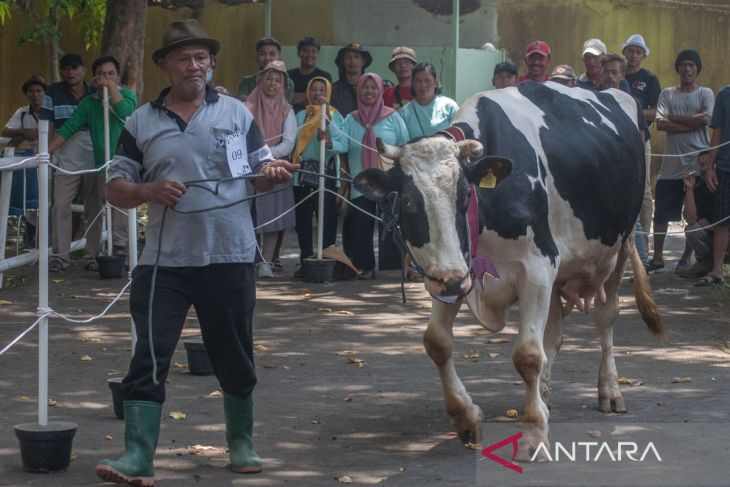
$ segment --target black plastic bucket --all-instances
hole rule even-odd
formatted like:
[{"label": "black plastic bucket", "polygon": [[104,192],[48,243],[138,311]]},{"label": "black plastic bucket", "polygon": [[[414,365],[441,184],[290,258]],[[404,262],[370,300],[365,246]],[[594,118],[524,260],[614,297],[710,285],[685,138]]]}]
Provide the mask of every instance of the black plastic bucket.
[{"label": "black plastic bucket", "polygon": [[68,422],[50,422],[45,426],[41,426],[36,423],[26,423],[15,425],[14,430],[19,441],[23,466],[27,471],[35,473],[43,473],[59,471],[65,471],[70,463],[73,440],[78,425]]},{"label": "black plastic bucket", "polygon": [[123,377],[107,378],[107,382],[112,393],[113,404],[113,408],[115,416],[120,419],[124,419],[124,409],[123,405],[124,399],[124,389],[122,385]]},{"label": "black plastic bucket", "polygon": [[124,274],[124,266],[125,258],[121,256],[97,256],[96,260],[98,267],[99,274],[101,279],[121,278]]},{"label": "black plastic bucket", "polygon": [[318,283],[331,282],[333,279],[333,272],[335,267],[336,261],[331,259],[303,259],[303,265],[309,281]]},{"label": "black plastic bucket", "polygon": [[187,354],[189,370],[190,374],[195,375],[212,375],[214,372],[209,358],[202,340],[185,340],[184,344]]}]

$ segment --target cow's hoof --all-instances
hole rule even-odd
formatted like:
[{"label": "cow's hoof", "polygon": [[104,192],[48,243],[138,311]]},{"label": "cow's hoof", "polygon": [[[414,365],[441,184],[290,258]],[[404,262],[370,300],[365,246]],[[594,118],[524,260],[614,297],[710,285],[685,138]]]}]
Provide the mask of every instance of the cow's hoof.
[{"label": "cow's hoof", "polygon": [[538,448],[542,441],[535,439],[531,439],[527,436],[523,436],[519,443],[519,448],[515,459],[519,462],[532,462],[541,463],[550,461],[548,454],[549,446],[549,442],[544,439],[545,447]]},{"label": "cow's hoof", "polygon": [[601,412],[610,413],[612,412],[617,413],[626,413],[627,411],[623,396],[618,397],[614,398],[607,397],[599,398],[599,409]]},{"label": "cow's hoof", "polygon": [[459,432],[459,436],[460,440],[465,446],[469,447],[475,445],[479,443],[481,439],[481,435],[478,427],[474,430],[463,430]]},{"label": "cow's hoof", "polygon": [[472,404],[469,414],[462,416],[456,416],[452,417],[452,424],[456,432],[458,432],[460,440],[466,445],[471,445],[479,443],[481,440],[481,435],[480,424],[484,419],[483,413],[480,407]]}]

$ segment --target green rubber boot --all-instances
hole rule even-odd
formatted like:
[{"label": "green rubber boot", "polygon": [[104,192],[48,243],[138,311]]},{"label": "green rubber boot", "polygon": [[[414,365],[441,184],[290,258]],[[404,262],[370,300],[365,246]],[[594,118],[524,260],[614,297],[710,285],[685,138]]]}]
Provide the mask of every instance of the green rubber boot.
[{"label": "green rubber boot", "polygon": [[226,437],[229,447],[231,464],[230,469],[237,473],[258,473],[262,471],[260,458],[253,450],[252,436],[253,420],[253,399],[252,394],[241,398],[224,393],[224,405],[226,428]]},{"label": "green rubber boot", "polygon": [[154,470],[153,459],[157,444],[160,426],[162,404],[146,401],[124,401],[125,437],[125,453],[117,460],[103,459],[96,467],[96,474],[105,481],[120,483],[143,487],[154,487]]}]

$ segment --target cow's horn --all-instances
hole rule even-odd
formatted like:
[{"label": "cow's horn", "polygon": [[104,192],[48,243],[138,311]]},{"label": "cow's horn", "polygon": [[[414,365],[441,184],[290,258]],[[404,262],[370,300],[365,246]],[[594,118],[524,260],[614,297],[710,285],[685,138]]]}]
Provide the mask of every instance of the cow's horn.
[{"label": "cow's horn", "polygon": [[459,157],[462,158],[467,157],[472,159],[481,157],[483,153],[483,147],[481,143],[475,140],[465,140],[457,142],[457,146],[459,150]]},{"label": "cow's horn", "polygon": [[397,160],[401,157],[401,151],[400,147],[394,146],[389,145],[383,142],[381,138],[377,138],[376,141],[377,148],[379,153],[386,157],[390,159]]}]

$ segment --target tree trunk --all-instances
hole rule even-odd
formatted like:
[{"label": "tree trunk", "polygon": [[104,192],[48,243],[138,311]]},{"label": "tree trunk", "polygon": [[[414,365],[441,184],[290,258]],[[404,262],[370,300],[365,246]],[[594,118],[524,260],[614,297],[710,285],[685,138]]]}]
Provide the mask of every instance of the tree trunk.
[{"label": "tree trunk", "polygon": [[101,49],[102,55],[112,55],[119,61],[121,69],[120,78],[121,84],[137,92],[138,99],[141,99],[143,88],[143,63],[147,0],[107,0],[106,12]]}]

